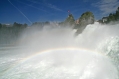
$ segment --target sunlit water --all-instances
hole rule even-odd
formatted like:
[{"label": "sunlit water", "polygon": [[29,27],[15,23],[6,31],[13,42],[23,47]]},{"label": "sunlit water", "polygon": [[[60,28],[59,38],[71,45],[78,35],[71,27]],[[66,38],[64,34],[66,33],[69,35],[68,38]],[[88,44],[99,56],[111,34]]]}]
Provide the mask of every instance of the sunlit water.
[{"label": "sunlit water", "polygon": [[[117,29],[118,29],[117,25],[110,25],[115,27],[113,30],[110,26],[108,27],[105,25],[101,25],[97,23],[93,24],[95,25],[88,25],[86,29],[85,29],[83,33],[76,37],[73,36],[74,32],[75,31],[71,32],[71,30],[64,29],[64,30],[60,29],[50,30],[52,29],[41,32],[37,32],[26,38],[30,40],[26,42],[26,39],[25,41],[27,45],[23,47],[24,46],[17,46],[19,47],[14,46],[10,46],[0,47],[0,79],[118,79],[119,77],[118,73],[119,67],[118,68],[119,62],[119,40],[118,33]],[[22,37],[22,42],[24,43]]]}]

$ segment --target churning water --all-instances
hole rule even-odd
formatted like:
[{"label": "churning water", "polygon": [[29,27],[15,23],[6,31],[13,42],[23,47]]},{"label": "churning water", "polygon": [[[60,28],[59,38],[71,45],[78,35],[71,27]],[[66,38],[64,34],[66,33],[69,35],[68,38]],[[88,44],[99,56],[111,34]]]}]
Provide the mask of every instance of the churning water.
[{"label": "churning water", "polygon": [[48,26],[44,27],[44,29],[40,31],[36,30],[33,30],[25,32],[17,42],[18,46],[10,46],[0,47],[0,79],[119,79],[119,66],[118,68],[119,62],[119,24],[107,25],[102,25],[98,23],[88,25],[83,32],[83,33],[75,37],[75,30],[73,30],[68,27],[64,28],[56,27],[51,28],[47,28]]}]

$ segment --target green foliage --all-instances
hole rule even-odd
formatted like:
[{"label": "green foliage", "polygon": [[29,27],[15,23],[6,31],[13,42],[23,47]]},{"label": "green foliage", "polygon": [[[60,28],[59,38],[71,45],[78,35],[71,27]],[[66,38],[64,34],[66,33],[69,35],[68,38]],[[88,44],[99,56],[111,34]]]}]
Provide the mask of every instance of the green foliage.
[{"label": "green foliage", "polygon": [[107,21],[103,22],[103,21],[100,23],[109,23],[113,21],[114,22],[115,21],[119,21],[119,7],[118,7],[115,13],[111,14],[113,13],[110,13],[109,16],[107,16]]},{"label": "green foliage", "polygon": [[64,22],[60,22],[59,25],[62,26],[64,25]]},{"label": "green foliage", "polygon": [[79,24],[76,24],[74,28],[75,29],[77,29],[76,35],[77,34],[83,33],[82,32],[88,24],[93,24],[94,22],[94,17],[93,13],[88,11],[88,12],[83,13],[79,19]]},{"label": "green foliage", "polygon": [[2,28],[2,24],[0,22],[0,30]]},{"label": "green foliage", "polygon": [[26,24],[21,24],[14,22],[14,24],[13,25],[9,24],[11,25],[4,24],[0,24],[0,44],[13,44],[18,38],[22,32],[28,25],[25,23]]},{"label": "green foliage", "polygon": [[46,21],[47,22],[36,22],[31,25],[31,26],[36,27],[42,26],[42,27],[46,25],[50,25],[50,22]]},{"label": "green foliage", "polygon": [[93,13],[88,11],[88,12],[83,13],[80,18],[81,19],[86,18],[84,19],[88,19],[90,17],[94,17]]},{"label": "green foliage", "polygon": [[18,29],[26,28],[28,26],[25,22],[25,24],[22,24],[14,22],[13,27],[20,28]]},{"label": "green foliage", "polygon": [[94,22],[94,17],[93,13],[88,11],[88,12],[83,13],[79,19],[80,23],[80,25],[82,25],[93,24]]},{"label": "green foliage", "polygon": [[73,25],[75,22],[75,20],[72,14],[69,14],[69,15],[66,19],[64,23],[64,24],[69,25]]},{"label": "green foliage", "polygon": [[108,17],[108,18],[109,23],[111,21],[115,21],[116,19],[115,18],[115,14],[110,13]]},{"label": "green foliage", "polygon": [[44,22],[35,22],[30,26],[33,28],[37,29],[42,30],[44,26],[50,25],[50,22],[48,21]]}]

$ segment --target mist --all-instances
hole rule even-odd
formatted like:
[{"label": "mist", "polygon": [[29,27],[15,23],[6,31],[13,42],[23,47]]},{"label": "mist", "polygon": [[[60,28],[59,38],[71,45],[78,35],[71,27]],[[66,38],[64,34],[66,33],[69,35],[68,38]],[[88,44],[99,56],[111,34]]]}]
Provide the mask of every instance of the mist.
[{"label": "mist", "polygon": [[[119,37],[119,25],[118,23],[104,24],[100,24],[97,22],[93,23],[95,24],[90,24],[86,26],[86,27],[82,33],[75,36],[76,30],[72,29],[72,27],[68,26],[63,27],[54,25],[48,25],[43,27],[42,30],[37,29],[33,28],[27,28],[27,29],[23,31],[19,38],[16,42],[16,46],[11,48],[6,48],[5,51],[9,51],[11,53],[5,52],[1,58],[1,68],[5,68],[1,70],[0,78],[3,79],[39,79],[90,79],[118,79],[119,77],[119,71],[118,73],[119,67],[118,68],[119,63],[119,59],[118,55],[119,51],[119,43],[118,45]],[[8,68],[6,64],[12,62]],[[17,49],[15,48],[18,47]]]}]

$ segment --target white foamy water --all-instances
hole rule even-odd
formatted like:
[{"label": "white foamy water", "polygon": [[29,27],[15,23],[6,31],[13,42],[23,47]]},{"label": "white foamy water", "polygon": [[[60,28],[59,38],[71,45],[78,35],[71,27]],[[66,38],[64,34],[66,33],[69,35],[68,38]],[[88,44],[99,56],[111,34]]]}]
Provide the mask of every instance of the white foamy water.
[{"label": "white foamy water", "polygon": [[[86,28],[83,33],[79,35],[76,38],[74,35],[75,31],[71,29],[67,28],[56,28],[50,29],[52,28],[45,29],[41,31],[35,31],[33,30],[27,33],[27,37],[24,33],[23,36],[18,41],[19,44],[20,42],[21,47],[6,47],[1,47],[0,50],[0,79],[117,79],[119,78],[118,67],[118,58],[119,60],[118,53],[119,47],[117,43],[118,43],[118,33],[119,35],[118,28],[119,30],[118,24],[112,25],[103,25],[96,23],[95,24],[89,25]],[[115,60],[114,56],[115,57],[117,58]]]}]

